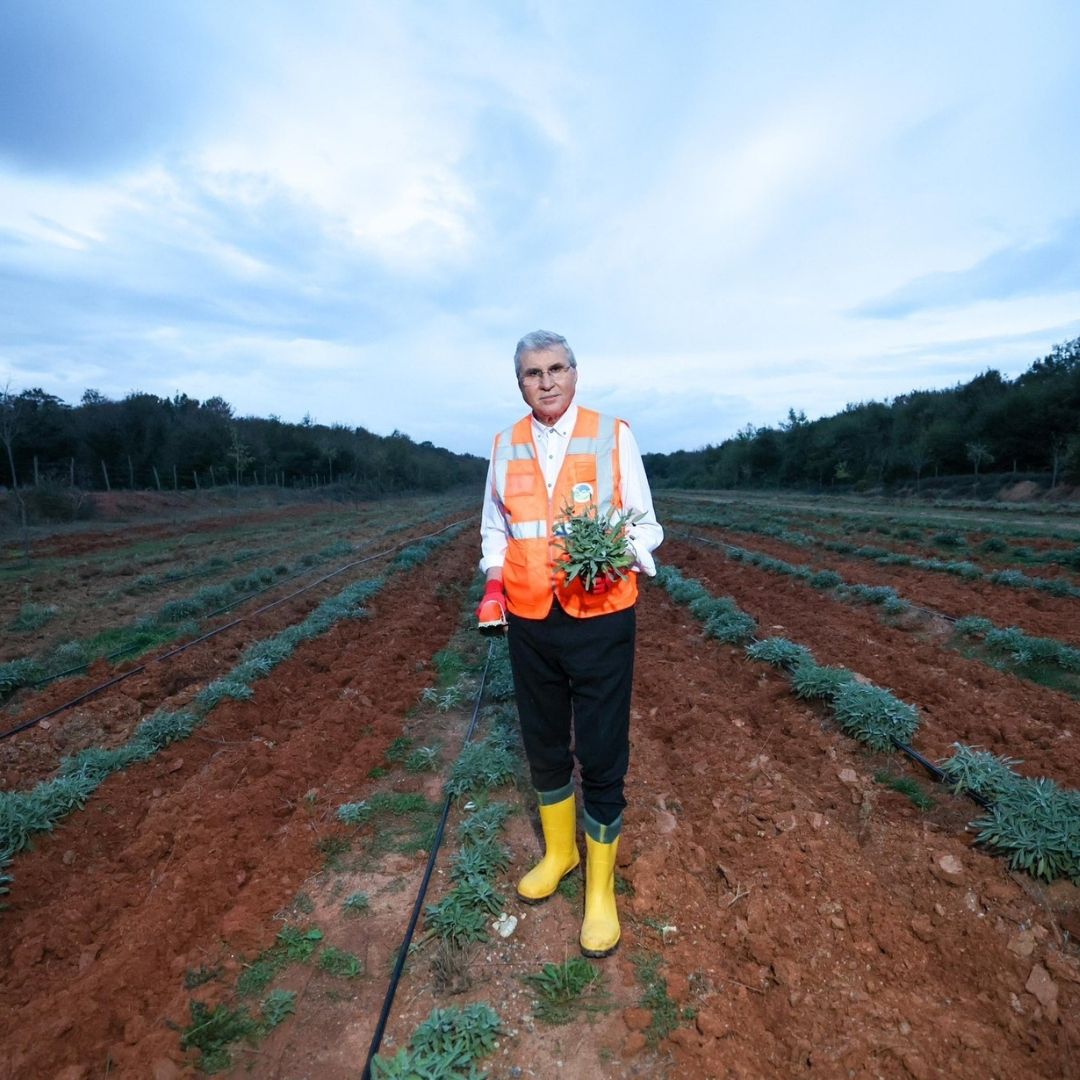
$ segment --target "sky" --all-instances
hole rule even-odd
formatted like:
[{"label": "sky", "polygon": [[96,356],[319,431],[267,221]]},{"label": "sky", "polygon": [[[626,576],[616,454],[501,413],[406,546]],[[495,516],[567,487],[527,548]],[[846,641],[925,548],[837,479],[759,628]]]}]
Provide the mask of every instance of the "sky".
[{"label": "sky", "polygon": [[226,398],[238,413],[402,432],[455,450],[486,454],[493,434],[524,413],[511,362],[517,338],[540,327],[566,335],[579,359],[578,401],[629,420],[644,451],[694,449],[802,410],[811,418],[917,389],[953,386],[991,367],[1012,378],[1080,329],[1080,3],[1063,2],[693,2],[514,2],[207,0],[0,0],[0,387],[39,387],[74,404],[89,387],[117,399],[132,391]]}]

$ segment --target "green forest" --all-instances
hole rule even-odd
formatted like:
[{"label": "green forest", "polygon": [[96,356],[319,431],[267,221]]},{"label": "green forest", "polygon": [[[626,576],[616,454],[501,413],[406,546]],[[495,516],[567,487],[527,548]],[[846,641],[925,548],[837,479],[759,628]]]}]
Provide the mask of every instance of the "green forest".
[{"label": "green forest", "polygon": [[3,443],[0,483],[36,489],[61,486],[92,490],[137,489],[184,490],[223,486],[275,485],[288,488],[346,485],[356,494],[372,496],[407,491],[440,491],[463,484],[482,485],[487,462],[475,456],[456,454],[427,442],[417,443],[401,432],[381,437],[361,427],[327,426],[308,420],[291,424],[272,416],[268,419],[235,417],[232,407],[219,396],[200,402],[181,393],[170,399],[135,391],[117,402],[89,389],[75,407],[40,389],[0,394],[0,437]]},{"label": "green forest", "polygon": [[[1059,344],[1012,381],[993,369],[951,389],[913,391],[887,401],[850,404],[840,413],[811,421],[793,407],[776,427],[748,427],[715,446],[644,456],[653,486],[691,488],[799,488],[811,490],[926,490],[941,478],[969,477],[974,492],[990,493],[1008,476],[1035,480],[1043,487],[1080,483],[1080,340]],[[0,484],[30,488],[187,490],[205,487],[267,485],[289,488],[343,485],[364,496],[411,491],[442,491],[462,484],[482,484],[486,462],[477,456],[457,454],[398,432],[382,437],[363,428],[237,416],[220,396],[200,402],[181,393],[170,399],[136,391],[116,401],[90,389],[74,407],[37,388],[0,394]]]},{"label": "green forest", "polygon": [[698,450],[645,455],[646,468],[654,486],[689,488],[779,487],[818,490],[927,490],[943,477],[967,476],[972,490],[984,495],[1000,487],[1005,474],[1034,480],[1043,487],[1080,483],[1080,337],[1057,346],[1012,381],[991,369],[952,389],[912,391],[889,401],[849,404],[841,413],[811,421],[793,407],[776,427],[746,427],[731,438]]}]

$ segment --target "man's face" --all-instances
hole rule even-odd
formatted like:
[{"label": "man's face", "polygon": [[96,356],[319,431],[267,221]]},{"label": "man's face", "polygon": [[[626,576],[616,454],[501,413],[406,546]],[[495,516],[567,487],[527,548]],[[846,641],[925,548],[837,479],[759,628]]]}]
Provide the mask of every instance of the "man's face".
[{"label": "man's face", "polygon": [[564,350],[558,346],[551,349],[529,352],[521,358],[519,384],[523,398],[540,420],[551,425],[564,414],[572,402],[576,388],[577,374],[576,368],[571,368]]}]

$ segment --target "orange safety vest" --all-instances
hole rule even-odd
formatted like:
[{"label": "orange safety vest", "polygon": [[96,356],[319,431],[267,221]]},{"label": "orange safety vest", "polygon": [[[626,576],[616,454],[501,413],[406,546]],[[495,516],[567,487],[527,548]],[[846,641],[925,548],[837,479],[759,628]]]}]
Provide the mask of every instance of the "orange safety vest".
[{"label": "orange safety vest", "polygon": [[508,543],[503,569],[503,585],[510,612],[523,618],[542,619],[549,614],[554,596],[569,615],[586,618],[631,608],[637,598],[636,572],[631,571],[603,594],[587,593],[579,577],[567,585],[565,572],[558,567],[564,553],[555,544],[555,526],[565,507],[593,504],[605,515],[621,510],[619,452],[619,420],[579,406],[576,422],[560,472],[549,499],[532,432],[532,418],[529,414],[497,436],[493,453],[493,493],[507,521]]}]

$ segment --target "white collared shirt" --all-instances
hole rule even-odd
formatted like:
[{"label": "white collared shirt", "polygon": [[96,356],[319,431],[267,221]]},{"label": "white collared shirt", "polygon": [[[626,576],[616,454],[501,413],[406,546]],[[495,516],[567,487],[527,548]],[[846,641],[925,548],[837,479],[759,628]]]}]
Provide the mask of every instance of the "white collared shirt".
[{"label": "white collared shirt", "polygon": [[[627,529],[635,560],[633,568],[652,577],[656,571],[652,553],[663,541],[663,530],[656,518],[649,487],[636,440],[626,422],[620,422],[619,451],[621,512],[642,517]],[[578,406],[573,402],[565,413],[549,428],[532,415],[532,433],[538,459],[550,499],[557,481],[577,419]],[[503,565],[508,540],[507,521],[493,494],[493,472],[490,460],[481,523],[482,553],[481,572]]]}]

